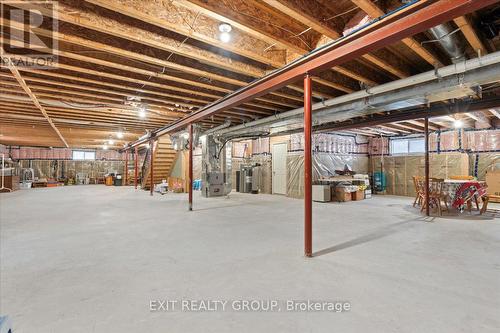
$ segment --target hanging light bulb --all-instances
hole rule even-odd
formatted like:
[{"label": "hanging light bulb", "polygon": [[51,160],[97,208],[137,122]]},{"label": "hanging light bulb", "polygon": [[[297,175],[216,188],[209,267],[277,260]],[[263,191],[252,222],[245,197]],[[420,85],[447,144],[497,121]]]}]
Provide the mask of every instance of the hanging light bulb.
[{"label": "hanging light bulb", "polygon": [[103,150],[108,150],[108,146],[106,144],[104,145],[103,146]]},{"label": "hanging light bulb", "polygon": [[459,119],[456,119],[453,124],[454,124],[454,127],[458,129],[458,128],[462,128],[463,126],[463,121]]},{"label": "hanging light bulb", "polygon": [[124,137],[124,133],[122,131],[118,131],[116,134],[116,135],[118,139],[122,139]]},{"label": "hanging light bulb", "polygon": [[140,107],[138,110],[138,114],[140,118],[145,118],[146,116],[146,108],[144,107]]},{"label": "hanging light bulb", "polygon": [[230,32],[232,31],[232,27],[230,24],[224,23],[222,23],[219,25],[219,29],[220,33],[219,37],[222,42],[227,43],[231,40],[231,36]]},{"label": "hanging light bulb", "polygon": [[113,139],[109,139],[108,142],[109,145],[114,145],[114,140]]}]

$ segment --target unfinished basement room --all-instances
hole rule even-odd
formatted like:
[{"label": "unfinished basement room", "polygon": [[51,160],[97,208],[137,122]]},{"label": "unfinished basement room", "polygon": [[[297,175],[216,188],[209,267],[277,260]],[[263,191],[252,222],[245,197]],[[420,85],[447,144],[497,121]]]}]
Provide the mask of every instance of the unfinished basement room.
[{"label": "unfinished basement room", "polygon": [[500,0],[0,0],[0,176],[0,333],[246,332],[499,333],[500,325]]}]

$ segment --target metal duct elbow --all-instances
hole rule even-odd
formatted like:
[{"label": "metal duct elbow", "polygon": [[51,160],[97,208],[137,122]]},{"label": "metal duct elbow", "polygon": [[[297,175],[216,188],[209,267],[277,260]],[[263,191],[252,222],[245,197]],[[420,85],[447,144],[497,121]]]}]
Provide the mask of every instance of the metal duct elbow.
[{"label": "metal duct elbow", "polygon": [[450,25],[451,24],[445,24],[437,25],[429,30],[433,36],[450,57],[452,62],[455,63],[460,62],[466,60],[464,50],[464,46],[461,40],[454,34],[455,32]]}]

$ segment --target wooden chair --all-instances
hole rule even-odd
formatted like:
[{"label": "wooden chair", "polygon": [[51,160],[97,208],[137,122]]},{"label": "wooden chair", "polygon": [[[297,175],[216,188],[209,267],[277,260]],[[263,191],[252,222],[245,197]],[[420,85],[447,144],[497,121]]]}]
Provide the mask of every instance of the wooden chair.
[{"label": "wooden chair", "polygon": [[453,176],[450,176],[450,179],[455,180],[475,180],[477,179],[473,176],[461,175],[457,175]]},{"label": "wooden chair", "polygon": [[420,207],[422,205],[425,195],[425,186],[421,186],[421,183],[418,182],[423,180],[425,183],[425,178],[421,176],[413,176],[413,180],[415,189],[416,195],[413,205],[414,208],[417,203]]},{"label": "wooden chair", "polygon": [[[494,195],[488,195],[488,194],[481,197],[482,201],[483,204],[481,209],[480,212],[481,215],[486,212],[488,208],[488,204],[490,200],[491,197],[491,199],[495,199],[498,201],[500,198],[500,196]],[[497,211],[496,209],[495,211]]]},{"label": "wooden chair", "polygon": [[[447,204],[447,197],[443,191],[443,187],[444,179],[434,178],[429,178],[429,203],[431,207],[435,207],[438,211],[439,216],[442,216],[442,204],[443,202],[446,208],[446,211],[450,211]],[[426,208],[425,191],[425,179],[421,179],[423,180],[418,180],[419,187],[423,189],[423,194],[421,212]]]}]

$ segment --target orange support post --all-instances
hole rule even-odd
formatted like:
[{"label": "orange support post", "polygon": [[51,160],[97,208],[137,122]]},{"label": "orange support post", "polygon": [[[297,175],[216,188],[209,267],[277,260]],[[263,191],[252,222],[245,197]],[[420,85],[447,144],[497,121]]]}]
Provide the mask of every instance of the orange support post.
[{"label": "orange support post", "polygon": [[154,186],[154,143],[154,139],[151,139],[150,142],[150,195],[153,196]]},{"label": "orange support post", "polygon": [[304,79],[304,215],[304,237],[305,257],[312,257],[312,142],[312,97],[311,78],[307,73]]},{"label": "orange support post", "polygon": [[189,207],[189,211],[192,211],[193,195],[193,126],[191,123],[189,126],[188,124],[189,138],[189,146],[188,174],[189,176],[188,183]]},{"label": "orange support post", "polygon": [[134,173],[135,171],[134,179],[134,183],[135,189],[137,189],[138,177],[138,148],[136,145],[135,150],[135,168]]},{"label": "orange support post", "polygon": [[426,216],[430,216],[430,209],[429,188],[429,176],[430,172],[429,159],[429,120],[427,116],[425,119],[424,125],[425,139],[425,198],[426,212]]},{"label": "orange support post", "polygon": [[125,151],[125,161],[124,174],[125,172],[124,179],[124,185],[128,185],[128,158],[129,152],[127,151],[129,150]]}]

